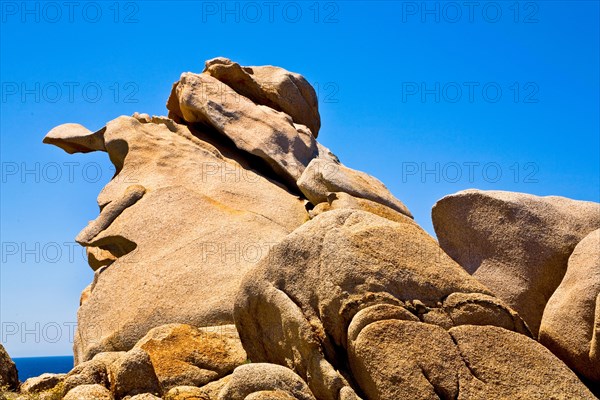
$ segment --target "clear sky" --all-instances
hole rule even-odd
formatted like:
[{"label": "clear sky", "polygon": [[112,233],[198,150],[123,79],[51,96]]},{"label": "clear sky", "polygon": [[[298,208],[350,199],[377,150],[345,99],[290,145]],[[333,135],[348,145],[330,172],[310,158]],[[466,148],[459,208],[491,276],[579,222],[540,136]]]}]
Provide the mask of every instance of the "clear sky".
[{"label": "clear sky", "polygon": [[527,1],[434,2],[372,1],[298,2],[290,1],[226,2],[161,1],[101,2],[27,2],[2,0],[1,5],[1,228],[0,313],[2,342],[13,357],[71,354],[70,341],[80,294],[93,275],[73,237],[99,213],[95,197],[113,174],[106,153],[71,156],[40,141],[53,126],[75,121],[95,130],[117,116],[139,111],[163,116],[171,85],[183,71],[201,72],[204,60],[223,55],[245,65],[274,64],[302,74],[318,89],[322,124],[319,140],[333,150],[347,166],[365,171],[379,178],[408,206],[422,226],[433,234],[430,218],[431,207],[440,197],[468,188],[507,190],[599,201],[599,7],[597,1]]}]

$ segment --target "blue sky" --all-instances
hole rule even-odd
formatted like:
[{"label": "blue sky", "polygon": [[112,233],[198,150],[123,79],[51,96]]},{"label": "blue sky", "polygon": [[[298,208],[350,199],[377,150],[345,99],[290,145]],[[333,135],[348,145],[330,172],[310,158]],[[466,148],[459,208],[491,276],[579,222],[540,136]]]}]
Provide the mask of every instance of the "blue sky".
[{"label": "blue sky", "polygon": [[223,55],[245,65],[274,64],[303,74],[319,92],[322,124],[319,140],[333,150],[346,165],[378,176],[411,210],[420,224],[431,233],[430,208],[440,197],[468,188],[506,190],[599,201],[600,158],[599,119],[599,7],[597,1],[482,2],[471,8],[463,2],[365,2],[361,1],[317,2],[199,2],[189,1],[75,2],[70,7],[61,2],[2,2],[0,50],[1,94],[1,242],[0,299],[1,341],[13,357],[71,354],[70,340],[81,290],[92,280],[92,273],[73,238],[98,212],[96,196],[113,174],[106,153],[70,156],[56,148],[40,143],[46,132],[60,123],[77,122],[95,130],[117,116],[137,111],[163,115],[171,85],[183,71],[201,72],[204,60]]}]

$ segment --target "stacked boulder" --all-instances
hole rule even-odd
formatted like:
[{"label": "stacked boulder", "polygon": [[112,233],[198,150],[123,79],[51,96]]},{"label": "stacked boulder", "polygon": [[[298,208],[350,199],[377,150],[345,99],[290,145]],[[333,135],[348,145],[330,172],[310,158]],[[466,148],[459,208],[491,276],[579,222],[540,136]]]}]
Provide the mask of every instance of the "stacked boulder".
[{"label": "stacked boulder", "polygon": [[409,218],[395,222],[361,210],[338,209],[321,214],[295,231],[273,248],[270,256],[245,278],[236,302],[235,319],[244,347],[253,361],[270,362],[288,366],[305,379],[316,398],[326,400],[351,399],[455,398],[474,399],[506,398],[547,399],[559,394],[563,398],[594,398],[573,372],[543,346],[534,340],[522,319],[508,306],[446,255],[431,237]]},{"label": "stacked boulder", "polygon": [[[95,279],[82,293],[75,347],[76,368],[45,389],[68,399],[101,399],[306,400],[491,399],[595,398],[580,378],[595,382],[598,377],[584,375],[579,368],[598,365],[598,308],[590,291],[598,290],[597,277],[583,283],[581,277],[598,266],[588,254],[595,238],[585,239],[568,260],[576,245],[598,225],[596,204],[555,200],[539,203],[526,196],[513,203],[505,199],[516,194],[494,194],[491,201],[474,196],[454,203],[442,199],[433,210],[439,244],[415,223],[408,208],[376,178],[344,166],[332,152],[317,141],[321,123],[315,90],[302,76],[274,66],[244,67],[223,57],[208,61],[203,73],[184,73],[174,85],[167,103],[168,118],[138,114],[119,117],[94,132],[74,123],[52,129],[43,140],[70,153],[106,151],[118,172],[98,196],[100,214],[76,238],[86,248]],[[561,330],[565,313],[570,315],[573,327]],[[478,221],[477,206],[492,219]],[[474,253],[464,254],[463,244],[475,246]],[[571,336],[580,326],[586,332]]]},{"label": "stacked boulder", "polygon": [[315,91],[302,76],[274,67],[242,67],[223,58],[207,61],[205,73],[184,73],[175,85],[167,104],[170,118],[136,114],[132,117],[119,117],[94,133],[77,124],[65,124],[51,130],[43,141],[70,152],[107,151],[118,173],[98,196],[101,214],[79,234],[76,240],[88,249],[90,265],[95,271],[94,281],[82,294],[75,348],[76,363],[87,361],[99,352],[128,350],[152,328],[171,323],[187,323],[198,327],[233,324],[233,301],[242,276],[267,255],[271,247],[309,219],[307,198],[315,205],[320,202],[327,203],[330,192],[341,191],[363,200],[387,205],[404,214],[411,215],[406,207],[392,195],[380,181],[366,174],[344,167],[328,149],[316,142],[320,122]]},{"label": "stacked boulder", "polygon": [[432,212],[433,224],[441,246],[454,260],[519,313],[539,341],[568,365],[594,389],[600,393],[600,230],[600,203],[578,201],[556,196],[539,197],[527,194],[493,191],[467,190],[443,198],[436,203]]}]

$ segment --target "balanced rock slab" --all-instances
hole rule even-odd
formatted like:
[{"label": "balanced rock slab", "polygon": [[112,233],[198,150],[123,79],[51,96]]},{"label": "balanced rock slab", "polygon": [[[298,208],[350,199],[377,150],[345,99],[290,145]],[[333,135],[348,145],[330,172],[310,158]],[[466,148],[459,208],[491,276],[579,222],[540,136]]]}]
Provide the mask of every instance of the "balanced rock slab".
[{"label": "balanced rock slab", "polygon": [[285,113],[289,115],[295,123],[307,126],[316,139],[318,135],[321,123],[318,108],[318,101],[316,92],[303,76],[275,66],[248,66],[244,67],[226,58],[220,57],[206,61],[204,73],[208,74],[229,86],[238,93],[248,98],[257,104],[264,105]]},{"label": "balanced rock slab", "polygon": [[432,212],[433,225],[441,247],[458,263],[519,313],[533,333],[537,335],[546,303],[561,282],[567,269],[568,258],[579,241],[592,231],[600,227],[600,203],[578,201],[555,196],[543,197],[520,193],[492,191],[466,190],[443,198],[434,205]]},{"label": "balanced rock slab", "polygon": [[351,169],[338,162],[322,158],[315,158],[310,163],[303,173],[297,183],[298,187],[310,202],[315,205],[328,202],[328,197],[331,192],[343,192],[358,198],[369,200],[386,206],[396,211],[412,218],[412,215],[406,206],[399,200],[395,198],[383,183],[374,177],[363,172]]},{"label": "balanced rock slab", "polygon": [[202,124],[213,127],[217,131],[231,140],[240,149],[265,161],[284,183],[293,188],[307,165],[318,153],[316,142],[311,132],[302,125],[294,123],[290,116],[266,106],[258,105],[235,91],[225,84],[207,74],[184,73],[174,87],[167,105],[171,114],[190,124]]}]

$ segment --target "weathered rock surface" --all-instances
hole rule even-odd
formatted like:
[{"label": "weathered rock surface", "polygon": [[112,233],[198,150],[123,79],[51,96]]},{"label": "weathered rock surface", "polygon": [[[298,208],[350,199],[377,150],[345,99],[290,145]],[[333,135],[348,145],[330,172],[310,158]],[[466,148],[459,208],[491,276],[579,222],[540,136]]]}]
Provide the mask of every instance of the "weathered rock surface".
[{"label": "weathered rock surface", "polygon": [[332,192],[327,195],[327,202],[318,204],[311,210],[309,212],[310,217],[313,218],[324,212],[337,209],[342,209],[363,210],[388,219],[392,221],[401,222],[408,217],[407,215],[396,211],[389,207],[373,201],[353,196],[343,192]]},{"label": "weathered rock surface", "polygon": [[93,358],[92,361],[97,361],[102,362],[105,366],[108,371],[112,364],[119,360],[119,359],[127,353],[124,351],[119,352],[104,352],[96,354]]},{"label": "weathered rock surface", "polygon": [[275,391],[268,390],[270,391],[265,391],[255,392],[245,397],[245,400],[293,400],[298,399],[284,391],[274,390]]},{"label": "weathered rock surface", "polygon": [[315,205],[328,201],[328,196],[330,192],[344,192],[358,198],[370,200],[376,203],[382,204],[394,210],[412,218],[412,215],[405,205],[393,196],[381,181],[363,172],[351,169],[333,161],[321,158],[315,158],[310,163],[303,173],[297,183],[298,186],[307,199]]},{"label": "weathered rock surface", "polygon": [[[494,393],[513,393],[515,398],[544,398],[550,391],[560,398],[568,398],[575,393],[585,398],[593,398],[588,390],[561,362],[533,340],[524,340],[530,333],[520,317],[444,253],[433,239],[409,218],[396,222],[362,211],[340,209],[322,213],[296,230],[272,249],[271,254],[246,276],[236,302],[235,321],[249,358],[255,362],[271,362],[290,367],[305,380],[318,399],[339,399],[342,393],[349,398],[357,398],[345,376],[352,376],[368,399],[429,398],[453,398],[474,385],[478,388],[463,392],[482,399],[494,398]],[[497,380],[488,386],[476,384],[477,376],[468,367],[452,336],[453,328],[472,327],[473,340],[487,332],[483,327],[492,326],[506,332],[501,340],[489,340],[487,357],[501,359],[496,366],[489,364],[490,374],[497,373]],[[529,374],[546,379],[554,386],[540,389],[511,383],[513,373],[526,380]],[[494,347],[513,340],[524,358],[513,362],[499,351],[493,355]],[[554,367],[547,372],[537,367],[528,372],[526,364],[544,365],[536,360],[541,357]]]},{"label": "weathered rock surface", "polygon": [[142,349],[149,354],[164,392],[175,386],[194,386],[201,387],[230,373],[238,366],[245,362],[247,358],[234,325],[228,328],[222,327],[209,328],[202,330],[198,328],[183,324],[170,324],[153,329],[134,346]]},{"label": "weathered rock surface", "polygon": [[236,368],[228,382],[219,393],[218,400],[238,400],[251,399],[255,400],[282,399],[315,400],[306,383],[296,374],[288,368],[278,365],[263,363],[257,363],[253,364],[247,364]]},{"label": "weathered rock surface", "polygon": [[294,124],[290,116],[266,106],[258,105],[236,92],[228,86],[207,74],[184,73],[174,87],[168,104],[170,115],[178,117],[190,124],[203,124],[213,127],[220,133],[231,139],[238,148],[264,160],[285,183],[293,188],[307,165],[318,153],[316,142],[311,132],[302,125]]},{"label": "weathered rock surface", "polygon": [[229,380],[232,375],[227,375],[227,376],[202,387],[188,386],[179,386],[171,388],[164,396],[164,400],[218,400],[218,395],[220,391]]},{"label": "weathered rock surface", "polygon": [[184,323],[196,326],[212,326],[233,323],[232,310],[233,299],[243,274],[267,253],[271,246],[308,219],[303,201],[258,173],[237,150],[200,131],[193,131],[168,119],[152,118],[154,122],[144,123],[133,117],[120,117],[107,124],[103,137],[107,151],[118,172],[99,195],[98,202],[102,209],[100,215],[78,238],[84,245],[109,251],[117,257],[115,262],[96,271],[95,281],[86,300],[79,309],[75,351],[76,363],[88,360],[100,352],[129,350],[152,328],[170,323]]},{"label": "weathered rock surface", "polygon": [[465,398],[486,399],[496,398],[517,399],[548,399],[553,398],[576,399],[591,399],[595,398],[572,372],[548,350],[530,338],[494,326],[472,326],[466,325],[450,329],[450,333],[473,379],[467,385]]},{"label": "weathered rock surface", "polygon": [[102,386],[97,384],[91,385],[84,385],[76,387],[67,393],[63,400],[113,400],[114,398],[108,389]]},{"label": "weathered rock surface", "polygon": [[18,372],[16,366],[6,351],[4,347],[0,343],[0,387],[5,387],[9,389],[13,390],[17,389],[19,385]]},{"label": "weathered rock surface", "polygon": [[75,387],[85,385],[100,385],[104,387],[110,387],[107,368],[103,361],[93,360],[80,364],[68,373],[63,382],[62,392],[64,396]]},{"label": "weathered rock surface", "polygon": [[443,198],[437,202],[432,211],[433,224],[441,247],[459,264],[518,312],[535,335],[537,335],[543,311],[547,301],[560,283],[566,271],[568,258],[578,242],[590,232],[600,227],[600,204],[573,200],[555,196],[541,197],[519,193],[491,191],[467,190]]},{"label": "weathered rock surface", "polygon": [[129,400],[160,400],[161,398],[152,394],[148,393],[143,393],[145,394],[140,394],[130,397]]},{"label": "weathered rock surface", "polygon": [[219,57],[206,62],[205,70],[203,71],[234,89],[238,93],[248,98],[257,104],[264,105],[285,113],[289,115],[295,123],[307,126],[311,130],[313,137],[317,137],[321,125],[316,92],[303,76],[288,71],[282,68],[273,66],[254,66],[244,67],[223,57]]},{"label": "weathered rock surface", "polygon": [[131,396],[145,393],[158,394],[162,393],[159,381],[155,373],[153,365],[149,356],[144,350],[136,348],[128,352],[111,365],[109,372],[110,373],[111,391],[116,399],[121,399],[126,396]]},{"label": "weathered rock surface", "polygon": [[585,237],[575,248],[569,259],[567,271],[561,283],[547,303],[542,319],[539,337],[540,342],[547,347],[575,371],[592,382],[600,385],[600,229],[594,231]]},{"label": "weathered rock surface", "polygon": [[91,284],[87,286],[86,286],[82,292],[81,292],[79,305],[81,306],[84,303],[88,300],[91,294],[92,288],[92,284]]},{"label": "weathered rock surface", "polygon": [[[222,57],[208,61],[202,74],[184,73],[174,85],[166,106],[172,119],[141,114],[117,118],[95,132],[74,123],[53,128],[43,140],[70,153],[106,151],[117,172],[98,197],[99,215],[75,239],[84,246],[95,278],[81,295],[74,349],[77,366],[66,376],[42,376],[26,382],[15,400],[33,395],[45,400],[68,399],[165,400],[236,400],[595,399],[589,390],[559,357],[589,382],[597,380],[600,334],[600,230],[581,240],[600,225],[600,205],[553,197],[542,198],[515,193],[467,191],[441,199],[432,212],[441,246],[415,223],[409,210],[377,178],[344,166],[331,151],[316,141],[321,124],[315,91],[302,76],[273,66],[244,67]],[[0,346],[0,384],[13,376]],[[524,318],[536,336],[544,308],[540,344],[534,340]]]},{"label": "weathered rock surface", "polygon": [[38,393],[49,390],[53,389],[63,382],[66,377],[66,374],[61,374],[45,373],[37,377],[32,377],[28,379],[21,385],[20,389],[22,393],[29,394]]}]

